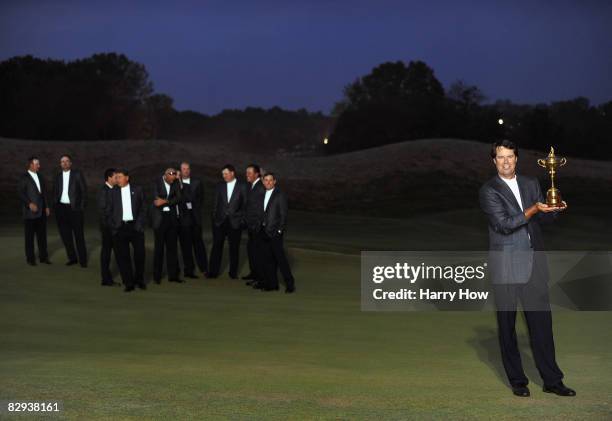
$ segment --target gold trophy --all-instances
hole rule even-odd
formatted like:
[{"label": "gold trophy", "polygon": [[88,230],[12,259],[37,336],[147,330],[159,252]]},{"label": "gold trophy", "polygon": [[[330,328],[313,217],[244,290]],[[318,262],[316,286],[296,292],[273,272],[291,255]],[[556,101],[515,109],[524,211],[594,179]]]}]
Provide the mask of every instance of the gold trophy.
[{"label": "gold trophy", "polygon": [[555,176],[558,168],[563,166],[567,163],[566,158],[560,158],[555,155],[553,146],[550,151],[546,159],[538,159],[537,163],[540,166],[547,169],[551,180],[551,188],[547,191],[546,200],[548,206],[553,207],[563,207],[561,193],[555,186]]}]

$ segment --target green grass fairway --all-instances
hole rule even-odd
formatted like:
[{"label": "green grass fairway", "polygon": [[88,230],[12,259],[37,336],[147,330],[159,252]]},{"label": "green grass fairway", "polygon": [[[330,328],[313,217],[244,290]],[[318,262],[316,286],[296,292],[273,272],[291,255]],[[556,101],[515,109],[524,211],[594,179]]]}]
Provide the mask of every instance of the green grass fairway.
[{"label": "green grass fairway", "polygon": [[[3,225],[0,265],[0,400],[63,401],[62,418],[78,420],[115,419],[197,420],[202,419],[488,419],[533,419],[556,420],[581,419],[612,419],[612,312],[560,312],[553,314],[558,360],[569,386],[577,389],[578,397],[563,398],[543,393],[529,348],[524,321],[519,318],[519,334],[525,367],[531,380],[532,398],[514,398],[506,385],[498,350],[493,312],[367,313],[360,311],[359,249],[427,249],[433,244],[450,245],[459,231],[449,232],[451,222],[469,228],[479,226],[480,232],[459,245],[486,246],[483,224],[471,214],[448,215],[438,220],[442,227],[433,239],[423,234],[433,220],[332,220],[327,227],[322,216],[295,212],[287,243],[299,290],[294,295],[258,292],[224,276],[216,280],[190,280],[185,284],[149,285],[148,290],[125,295],[120,288],[99,287],[99,236],[93,225],[87,232],[91,258],[90,269],[64,266],[66,259],[52,220],[49,242],[53,265],[32,267],[25,265],[21,225]],[[147,232],[147,269],[150,280],[152,234]],[[595,246],[603,247],[606,241],[601,233]],[[316,220],[317,231],[305,228]],[[33,419],[21,414],[10,419]],[[579,238],[579,228],[569,234]]]}]

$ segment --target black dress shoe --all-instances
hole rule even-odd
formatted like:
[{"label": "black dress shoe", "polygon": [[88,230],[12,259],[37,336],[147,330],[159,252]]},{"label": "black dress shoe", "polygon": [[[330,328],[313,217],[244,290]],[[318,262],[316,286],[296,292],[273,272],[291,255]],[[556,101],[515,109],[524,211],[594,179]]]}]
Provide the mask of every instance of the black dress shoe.
[{"label": "black dress shoe", "polygon": [[285,293],[289,294],[290,293],[294,293],[295,291],[295,286],[293,285],[289,286],[287,286],[285,290]]},{"label": "black dress shoe", "polygon": [[170,279],[169,282],[182,283],[183,283],[186,281],[182,279],[178,279],[178,278],[176,279]]},{"label": "black dress shoe", "polygon": [[521,385],[517,386],[513,386],[512,389],[513,394],[520,397],[528,397],[530,396],[530,392],[527,386],[525,385]]},{"label": "black dress shoe", "polygon": [[83,268],[87,268],[87,266],[88,268],[87,263],[79,265]]},{"label": "black dress shoe", "polygon": [[49,259],[44,259],[39,262],[42,263],[46,264],[51,265],[51,263]]},{"label": "black dress shoe", "polygon": [[137,284],[138,288],[143,289],[141,290],[146,290],[146,284],[143,282],[141,282]]},{"label": "black dress shoe", "polygon": [[548,386],[544,384],[543,391],[546,393],[552,393],[556,394],[560,396],[576,396],[576,392],[572,389],[567,387],[563,384],[563,382],[556,383],[558,384]]},{"label": "black dress shoe", "polygon": [[134,286],[127,286],[124,288],[124,292],[129,292],[134,291],[135,287],[134,289]]},{"label": "black dress shoe", "polygon": [[251,284],[252,288],[256,289],[260,289],[264,287],[263,283],[259,282],[255,282]]},{"label": "black dress shoe", "polygon": [[232,279],[238,279],[238,276],[235,274],[231,274],[230,272],[229,277]]},{"label": "black dress shoe", "polygon": [[263,292],[275,291],[279,290],[279,288],[278,286],[274,287],[270,287],[266,286],[265,287],[261,287],[260,290]]},{"label": "black dress shoe", "polygon": [[185,276],[187,278],[194,279],[198,279],[198,275],[197,277],[194,273],[186,273]]},{"label": "black dress shoe", "polygon": [[251,280],[244,283],[246,284],[244,285],[248,286],[252,286],[256,283],[258,282],[255,280]]},{"label": "black dress shoe", "polygon": [[111,286],[111,287],[115,286],[119,286],[122,284],[113,281],[105,282],[104,281],[100,284],[103,286]]},{"label": "black dress shoe", "polygon": [[254,280],[254,278],[253,274],[249,274],[247,275],[242,277],[241,279],[244,280]]},{"label": "black dress shoe", "polygon": [[208,273],[207,272],[204,276],[208,279],[216,279],[218,276],[219,275]]},{"label": "black dress shoe", "polygon": [[27,261],[27,264],[32,266],[36,266],[37,265],[35,261]]},{"label": "black dress shoe", "polygon": [[67,262],[66,265],[66,266],[70,266],[74,265],[78,263],[77,260],[71,260]]}]

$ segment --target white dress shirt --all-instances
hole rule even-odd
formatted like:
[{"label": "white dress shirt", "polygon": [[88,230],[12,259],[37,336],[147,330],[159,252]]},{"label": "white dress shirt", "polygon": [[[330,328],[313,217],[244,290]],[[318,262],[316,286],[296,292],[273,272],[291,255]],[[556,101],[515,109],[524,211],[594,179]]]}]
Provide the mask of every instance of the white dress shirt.
[{"label": "white dress shirt", "polygon": [[60,203],[65,204],[70,204],[69,193],[68,195],[69,190],[70,170],[66,171],[62,171],[62,177],[63,181],[62,186],[62,192],[60,200]]},{"label": "white dress shirt", "polygon": [[522,210],[523,210],[523,206],[519,188],[518,186],[516,174],[512,179],[508,179],[500,176],[501,179],[508,185],[515,197],[521,209]]},{"label": "white dress shirt", "polygon": [[[522,201],[516,175],[511,179],[507,179],[500,176],[501,179],[509,186],[517,201],[522,211],[524,210]],[[531,242],[531,238],[529,233],[527,233],[529,239]]]},{"label": "white dress shirt", "polygon": [[[190,178],[184,178],[186,179],[182,179],[182,183],[185,184],[190,184]],[[189,202],[184,203],[186,204],[187,209],[191,210],[192,208],[192,204],[193,203]]]},{"label": "white dress shirt", "polygon": [[105,182],[106,186],[110,189],[111,189],[114,187],[111,185],[107,182]]},{"label": "white dress shirt", "polygon": [[265,193],[264,204],[264,212],[267,208],[267,206],[271,196],[274,189],[273,187],[272,189],[268,190],[267,189]]},{"label": "white dress shirt", "polygon": [[132,214],[131,193],[130,184],[128,184],[124,187],[121,187],[121,193],[122,203],[123,215],[122,220],[125,222],[134,220],[133,213]]},{"label": "white dress shirt", "polygon": [[228,182],[226,183],[227,187],[227,197],[228,203],[229,203],[237,180],[235,179],[230,182]]},{"label": "white dress shirt", "polygon": [[41,191],[40,181],[37,173],[30,170],[28,170],[28,172],[34,181],[38,189],[39,193],[43,193]]},{"label": "white dress shirt", "polygon": [[[166,191],[167,193],[166,198],[169,198],[170,194],[170,190],[171,186],[162,178],[162,180],[165,186]],[[169,212],[170,210],[169,206],[166,206],[162,208],[163,212]]]}]

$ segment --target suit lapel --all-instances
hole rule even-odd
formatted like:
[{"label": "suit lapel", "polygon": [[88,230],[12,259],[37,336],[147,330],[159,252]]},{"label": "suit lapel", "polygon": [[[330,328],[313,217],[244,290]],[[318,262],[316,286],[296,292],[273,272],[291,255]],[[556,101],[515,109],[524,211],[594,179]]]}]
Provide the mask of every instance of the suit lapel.
[{"label": "suit lapel", "polygon": [[136,198],[135,193],[132,186],[130,184],[130,194],[131,200],[132,212],[134,220],[135,220],[136,210]]},{"label": "suit lapel", "polygon": [[225,181],[224,184],[222,186],[222,197],[224,200],[224,205],[228,203],[227,190],[227,184]]},{"label": "suit lapel", "polygon": [[499,175],[498,174],[495,178],[497,182],[498,191],[508,200],[519,210],[521,210],[521,208],[512,191],[508,185],[502,180],[501,179]]},{"label": "suit lapel", "polygon": [[524,177],[517,175],[517,182],[519,189],[520,194],[521,196],[522,204],[524,209],[530,206],[531,201],[528,198],[528,193],[526,181]]}]

